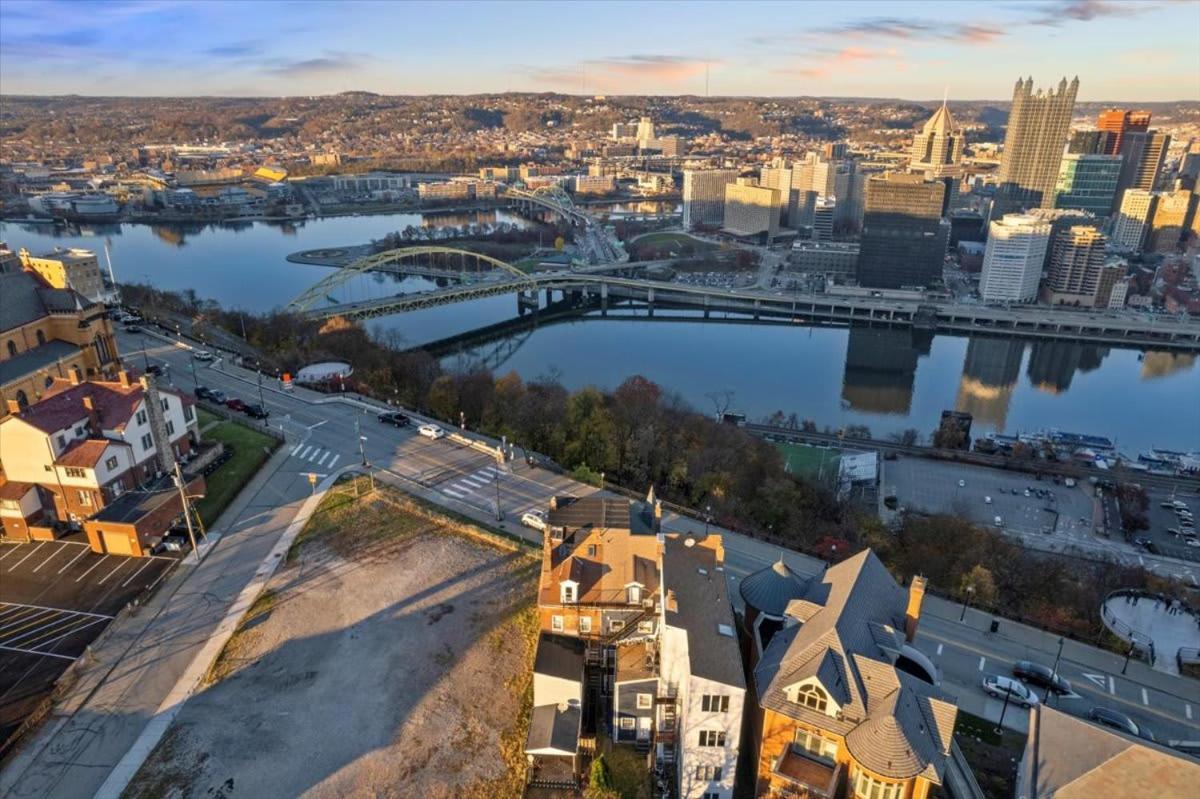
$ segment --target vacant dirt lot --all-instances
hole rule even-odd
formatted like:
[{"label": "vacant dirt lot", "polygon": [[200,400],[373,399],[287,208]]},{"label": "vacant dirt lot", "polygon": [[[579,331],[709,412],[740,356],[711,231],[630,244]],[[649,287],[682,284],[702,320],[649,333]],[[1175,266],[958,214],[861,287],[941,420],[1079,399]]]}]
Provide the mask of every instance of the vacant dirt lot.
[{"label": "vacant dirt lot", "polygon": [[529,554],[487,544],[460,532],[457,523],[431,513],[386,489],[359,500],[343,487],[328,498],[212,670],[208,687],[189,700],[126,794],[133,797],[255,797],[278,796],[348,797],[503,797],[520,795],[536,618],[531,609],[538,562]]}]

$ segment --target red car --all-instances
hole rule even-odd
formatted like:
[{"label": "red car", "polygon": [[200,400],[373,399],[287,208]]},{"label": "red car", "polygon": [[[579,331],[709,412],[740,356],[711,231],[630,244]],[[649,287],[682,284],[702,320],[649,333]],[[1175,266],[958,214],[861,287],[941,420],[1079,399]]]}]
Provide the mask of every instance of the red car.
[{"label": "red car", "polygon": [[234,411],[244,412],[246,408],[246,404],[242,400],[235,398],[229,398],[225,403],[227,408]]}]

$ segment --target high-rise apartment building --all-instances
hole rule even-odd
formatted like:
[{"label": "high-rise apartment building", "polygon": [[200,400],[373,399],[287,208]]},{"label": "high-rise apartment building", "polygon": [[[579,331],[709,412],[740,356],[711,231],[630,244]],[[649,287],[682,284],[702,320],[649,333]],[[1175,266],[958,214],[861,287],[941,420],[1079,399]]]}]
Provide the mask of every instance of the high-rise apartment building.
[{"label": "high-rise apartment building", "polygon": [[1176,191],[1159,195],[1153,218],[1146,249],[1155,252],[1170,252],[1178,247],[1193,221],[1197,205],[1197,195],[1185,188]]},{"label": "high-rise apartment building", "polygon": [[1117,109],[1107,109],[1098,115],[1097,126],[1100,131],[1111,134],[1106,140],[1104,148],[1096,153],[1112,155],[1120,153],[1125,135],[1132,132],[1147,132],[1150,123],[1151,115],[1149,111],[1136,111]]},{"label": "high-rise apartment building", "polygon": [[780,190],[757,185],[750,177],[725,185],[725,203],[723,229],[737,236],[746,237],[763,238],[767,244],[779,233],[779,220]]},{"label": "high-rise apartment building", "polygon": [[781,226],[794,227],[797,222],[798,192],[792,188],[792,169],[784,165],[784,161],[780,159],[771,166],[765,166],[760,171],[760,185],[770,188],[779,190],[779,222]]},{"label": "high-rise apartment building", "polygon": [[857,274],[860,285],[884,288],[900,288],[932,285],[941,279],[948,238],[949,224],[943,224],[942,209],[945,187],[941,182],[931,182],[918,175],[890,172],[867,181],[865,212]]},{"label": "high-rise apartment building", "polygon": [[739,171],[735,169],[718,169],[714,170],[684,170],[682,192],[682,224],[687,229],[698,227],[721,227],[724,216],[725,186],[738,180]]},{"label": "high-rise apartment building", "polygon": [[43,255],[32,255],[27,249],[22,249],[19,254],[23,267],[40,275],[54,288],[68,288],[82,295],[92,302],[102,302],[107,294],[95,252],[85,249],[56,247]]},{"label": "high-rise apartment building", "polygon": [[1125,190],[1114,224],[1111,242],[1116,249],[1131,252],[1140,252],[1144,245],[1153,220],[1158,200],[1158,196],[1152,192],[1136,189]]},{"label": "high-rise apartment building", "polygon": [[1122,158],[1118,155],[1110,155],[1067,153],[1062,157],[1055,194],[1054,208],[1087,210],[1099,216],[1108,216],[1114,204],[1114,198],[1122,169]]},{"label": "high-rise apartment building", "polygon": [[1035,216],[1011,214],[990,223],[980,282],[980,296],[986,302],[1032,302],[1036,300],[1044,261],[1051,236],[1051,223]]},{"label": "high-rise apartment building", "polygon": [[1017,80],[1008,122],[992,217],[997,218],[1011,212],[1038,207],[1052,207],[1062,154],[1067,140],[1079,83],[1078,77],[1069,83],[1063,77],[1056,91],[1033,90],[1033,79]]},{"label": "high-rise apartment building", "polygon": [[1092,305],[1099,285],[1100,273],[1106,261],[1105,250],[1107,238],[1094,227],[1077,225],[1065,231],[1054,240],[1048,277],[1045,288],[1045,300],[1052,304],[1067,304]]},{"label": "high-rise apartment building", "polygon": [[1154,130],[1129,132],[1122,139],[1120,154],[1124,160],[1113,206],[1119,204],[1122,193],[1128,189],[1133,188],[1154,192],[1160,176],[1166,152],[1170,144],[1170,135]]}]

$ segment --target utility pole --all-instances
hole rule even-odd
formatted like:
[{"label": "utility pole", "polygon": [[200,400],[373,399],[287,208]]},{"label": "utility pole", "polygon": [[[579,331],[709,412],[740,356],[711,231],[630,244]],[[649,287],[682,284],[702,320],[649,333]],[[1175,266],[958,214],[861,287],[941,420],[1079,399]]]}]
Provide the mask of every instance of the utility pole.
[{"label": "utility pole", "polygon": [[1002,712],[995,728],[995,732],[998,734],[1002,734],[1003,730],[1003,723],[1010,700],[1011,692],[1006,690]]},{"label": "utility pole", "polygon": [[503,518],[500,502],[500,474],[499,470],[495,470],[495,480],[494,480],[496,491],[496,518],[497,522],[501,522]]},{"label": "utility pole", "polygon": [[364,442],[367,440],[365,436],[361,435],[361,430],[360,421],[357,417],[355,420],[355,429],[359,447],[361,460],[361,463],[365,468],[368,464],[365,453]]},{"label": "utility pole", "polygon": [[196,373],[195,362],[195,358],[193,354],[189,354],[189,363],[193,380],[193,391],[199,385]]},{"label": "utility pole", "polygon": [[182,475],[182,471],[178,462],[176,462],[174,480],[179,492],[186,524],[193,553],[198,564],[199,558],[191,515],[191,507],[189,503],[189,499],[186,493],[186,487]]},{"label": "utility pole", "polygon": [[260,363],[256,362],[257,385],[260,402],[260,406],[265,412],[265,402],[262,387],[262,376]]},{"label": "utility pole", "polygon": [[[1058,640],[1058,649],[1052,670],[1052,681],[1057,675],[1057,668],[1059,664],[1065,640],[1061,635]],[[1044,697],[1043,702],[1048,702],[1051,691],[1050,687],[1048,686]]]},{"label": "utility pole", "polygon": [[965,617],[965,612],[969,605],[974,592],[974,586],[969,584],[966,588],[967,597],[963,604],[962,612],[960,614],[960,623],[964,621]]},{"label": "utility pole", "polygon": [[142,351],[144,362],[144,371],[148,372],[149,366],[147,346],[147,343],[144,329],[141,329],[141,335]]}]

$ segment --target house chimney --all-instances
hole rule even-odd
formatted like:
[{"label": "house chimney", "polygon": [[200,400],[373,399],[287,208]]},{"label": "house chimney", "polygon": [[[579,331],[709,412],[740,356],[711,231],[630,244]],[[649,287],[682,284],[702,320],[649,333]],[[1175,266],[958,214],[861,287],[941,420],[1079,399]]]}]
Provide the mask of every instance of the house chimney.
[{"label": "house chimney", "polygon": [[93,399],[91,395],[85,395],[82,400],[83,405],[87,412],[91,429],[93,435],[99,436],[101,433],[100,416]]},{"label": "house chimney", "polygon": [[117,374],[120,385],[125,388],[129,388],[131,384],[129,372],[126,369],[122,368]]},{"label": "house chimney", "polygon": [[6,401],[6,405],[8,412],[14,414],[19,413],[21,409],[20,405],[16,399],[8,398]]},{"label": "house chimney", "polygon": [[558,506],[558,496],[552,496],[549,503],[549,510],[553,511],[557,510]]},{"label": "house chimney", "polygon": [[[166,420],[162,406],[161,397],[153,374],[141,375],[139,382],[143,389],[144,404],[148,415],[150,430],[160,468],[164,473],[169,473],[174,469],[175,461],[174,453],[166,426]],[[128,372],[121,371],[123,381],[128,381]]]},{"label": "house chimney", "polygon": [[920,575],[916,575],[912,579],[909,589],[907,607],[905,617],[905,631],[906,641],[912,643],[915,637],[920,616],[927,582],[926,578]]},{"label": "house chimney", "polygon": [[656,524],[661,524],[662,516],[662,505],[661,500],[655,500],[654,505],[654,516]]},{"label": "house chimney", "polygon": [[80,374],[77,368],[72,368],[68,370],[68,377],[71,385],[76,386],[80,384]]}]

